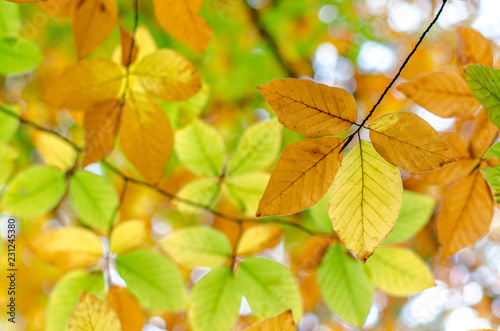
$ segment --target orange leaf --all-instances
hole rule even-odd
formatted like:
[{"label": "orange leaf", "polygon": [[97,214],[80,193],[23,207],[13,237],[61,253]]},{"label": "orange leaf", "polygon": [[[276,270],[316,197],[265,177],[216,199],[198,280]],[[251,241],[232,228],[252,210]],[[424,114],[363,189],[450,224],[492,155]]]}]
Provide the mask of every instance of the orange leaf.
[{"label": "orange leaf", "polygon": [[487,115],[486,111],[482,107],[476,117],[471,138],[470,148],[472,155],[476,157],[481,158],[486,151],[491,145],[498,136],[499,130],[496,126],[492,124]]},{"label": "orange leaf", "polygon": [[277,115],[280,122],[288,129],[309,137],[313,138],[338,134],[348,129],[357,120],[357,105],[353,96],[343,89],[331,87],[308,80],[289,79],[273,80],[266,84],[259,86],[258,89]]},{"label": "orange leaf", "polygon": [[144,313],[142,309],[135,299],[131,296],[125,288],[114,286],[110,286],[107,295],[107,304],[113,309],[121,323],[123,331],[140,331],[144,324]]},{"label": "orange leaf", "polygon": [[86,110],[84,120],[85,142],[85,156],[83,166],[99,161],[105,157],[113,148],[115,143],[115,138],[118,131],[120,117],[123,107],[123,103],[118,100],[107,100],[93,106]]},{"label": "orange leaf", "polygon": [[119,134],[119,139],[122,150],[128,159],[144,177],[151,184],[157,184],[162,176],[171,154],[173,146],[173,131],[167,116],[163,110],[155,101],[145,94],[130,94],[126,100],[124,111]]},{"label": "orange leaf", "polygon": [[480,172],[476,171],[452,187],[445,196],[442,207],[436,221],[436,230],[439,242],[441,246],[440,253],[441,257],[447,257],[474,243],[487,233],[493,216],[493,207],[494,201],[489,187]]},{"label": "orange leaf", "polygon": [[480,104],[469,89],[463,77],[458,73],[454,71],[440,71],[423,74],[418,76],[406,83],[400,84],[397,88],[397,90],[424,108],[438,116],[446,118],[473,113],[479,108]]},{"label": "orange leaf", "polygon": [[79,58],[81,59],[88,55],[106,40],[116,24],[118,17],[118,8],[115,0],[80,0],[76,8],[73,21],[73,31],[77,53]]},{"label": "orange leaf", "polygon": [[245,331],[295,331],[297,330],[294,322],[292,312],[291,310],[287,310],[280,314],[264,320],[254,325],[243,330]]},{"label": "orange leaf", "polygon": [[156,18],[163,29],[175,38],[186,44],[190,47],[199,52],[203,53],[209,42],[212,32],[212,28],[208,27],[205,19],[198,15],[204,1],[200,0],[172,0],[168,1],[160,0],[154,0],[154,7]]},{"label": "orange leaf", "polygon": [[494,61],[491,43],[478,32],[468,27],[462,26],[457,29],[458,39],[458,43],[456,53],[457,61],[461,66],[465,66],[469,64],[476,63],[488,66],[493,66]]},{"label": "orange leaf", "polygon": [[342,160],[342,153],[339,152],[343,139],[333,137],[311,140],[305,140],[289,144],[282,153],[274,170],[258,207],[257,216],[281,215],[297,213],[314,205],[325,195],[331,184]]},{"label": "orange leaf", "polygon": [[389,163],[410,172],[421,172],[434,170],[439,168],[448,163],[454,162],[456,160],[448,147],[444,141],[434,129],[425,121],[417,115],[412,113],[394,112],[385,115],[377,119],[369,125],[370,133],[370,137],[374,147]]},{"label": "orange leaf", "polygon": [[132,35],[126,31],[123,27],[120,27],[120,32],[122,52],[122,66],[127,67],[134,62],[138,52],[138,48],[134,39]]}]

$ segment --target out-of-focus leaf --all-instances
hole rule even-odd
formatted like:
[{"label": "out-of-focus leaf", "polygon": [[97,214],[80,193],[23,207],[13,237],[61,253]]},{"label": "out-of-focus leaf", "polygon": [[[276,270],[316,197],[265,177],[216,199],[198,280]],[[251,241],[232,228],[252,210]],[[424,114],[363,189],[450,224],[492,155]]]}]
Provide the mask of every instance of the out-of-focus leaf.
[{"label": "out-of-focus leaf", "polygon": [[140,331],[144,325],[145,313],[137,302],[128,292],[126,288],[119,287],[111,285],[107,293],[107,304],[113,309],[121,323],[123,331]]},{"label": "out-of-focus leaf", "polygon": [[132,35],[126,31],[123,27],[120,27],[120,34],[122,54],[122,58],[121,62],[124,67],[128,67],[132,63],[135,61],[138,52],[138,48],[134,39]]},{"label": "out-of-focus leaf", "polygon": [[483,159],[494,157],[500,157],[500,141],[489,148],[483,156]]},{"label": "out-of-focus leaf", "polygon": [[212,28],[208,27],[205,19],[199,15],[203,2],[203,0],[174,0],[167,2],[160,0],[153,0],[156,18],[163,29],[175,38],[181,41],[199,52],[203,53],[210,40],[212,33]]},{"label": "out-of-focus leaf", "polygon": [[20,15],[19,6],[11,2],[3,1],[0,4],[0,37],[18,35],[21,28],[21,19]]},{"label": "out-of-focus leaf", "polygon": [[14,170],[14,162],[18,153],[15,149],[5,144],[0,144],[0,186],[4,184],[8,181],[12,174]]},{"label": "out-of-focus leaf", "polygon": [[88,55],[105,41],[113,29],[118,19],[118,8],[116,0],[83,0],[78,2],[73,19],[73,33],[78,57],[81,59]]},{"label": "out-of-focus leaf", "polygon": [[194,66],[188,60],[178,53],[172,50],[166,49],[162,49],[146,56],[135,65],[131,71],[131,75],[136,77],[144,89],[160,99],[166,101],[178,101],[185,100],[195,95],[201,88],[201,80]]},{"label": "out-of-focus leaf", "polygon": [[125,281],[129,290],[143,307],[152,310],[159,310],[178,311],[184,309],[186,305],[186,293],[184,281],[180,272],[174,264],[166,257],[158,253],[146,250],[136,250],[118,256],[116,260],[116,267],[119,274]]},{"label": "out-of-focus leaf", "polygon": [[222,233],[212,228],[197,226],[180,229],[175,231],[161,243],[162,246],[175,262],[186,268],[191,269],[197,266],[202,266],[214,268],[226,264],[231,255],[231,245],[227,237]]},{"label": "out-of-focus leaf", "polygon": [[193,124],[182,130],[176,133],[175,146],[176,153],[183,165],[195,174],[202,175],[207,174],[216,177],[222,173],[226,151],[224,141],[222,137],[215,128],[200,120],[196,120]]},{"label": "out-of-focus leaf", "polygon": [[494,54],[491,43],[477,31],[465,26],[462,26],[457,29],[458,39],[457,51],[456,53],[457,61],[463,66],[474,63],[476,63],[488,66],[493,66],[494,59],[493,54]]},{"label": "out-of-focus leaf", "polygon": [[446,164],[457,161],[444,141],[434,129],[425,121],[417,115],[412,113],[394,112],[385,115],[377,119],[370,124],[370,138],[376,151],[386,159],[391,164],[410,172],[418,172],[431,171],[439,168]]},{"label": "out-of-focus leaf", "polygon": [[66,331],[71,314],[78,301],[81,294],[85,291],[92,293],[100,298],[104,298],[105,289],[104,288],[104,276],[100,273],[96,273],[90,274],[82,270],[74,270],[64,275],[59,281],[53,289],[48,300],[48,304],[47,331]]},{"label": "out-of-focus leaf", "polygon": [[52,210],[59,202],[63,196],[66,188],[65,173],[51,166],[33,166],[19,173],[12,179],[3,201],[3,209],[8,212],[27,217],[43,214]]},{"label": "out-of-focus leaf", "polygon": [[42,54],[39,48],[35,43],[20,37],[9,36],[7,37],[0,38],[0,75],[23,73],[35,68],[42,60]]},{"label": "out-of-focus leaf", "polygon": [[16,105],[0,105],[1,109],[0,110],[0,142],[5,142],[9,141],[18,129],[19,128],[20,120],[15,115],[20,115],[20,108]]},{"label": "out-of-focus leaf", "polygon": [[176,195],[181,198],[197,204],[196,206],[180,201],[176,202],[180,211],[187,213],[191,213],[196,214],[204,211],[197,206],[200,205],[210,207],[216,204],[219,198],[220,187],[216,180],[212,178],[202,178],[186,184]]},{"label": "out-of-focus leaf", "polygon": [[148,237],[149,229],[145,222],[141,220],[129,220],[119,224],[114,228],[110,238],[110,250],[115,253],[120,254],[128,251],[139,246],[144,243],[145,243]]},{"label": "out-of-focus leaf", "polygon": [[329,307],[338,315],[346,321],[359,328],[362,327],[370,309],[374,293],[373,287],[363,269],[363,265],[358,261],[349,256],[346,250],[340,244],[334,244],[329,249],[318,270],[318,284],[323,298]]},{"label": "out-of-focus leaf", "polygon": [[386,293],[395,296],[407,296],[431,287],[435,285],[433,277],[429,268],[419,256],[409,249],[397,247],[382,246],[378,249],[374,253],[364,266],[366,272],[373,284]]},{"label": "out-of-focus leaf", "polygon": [[247,215],[255,215],[261,197],[265,190],[270,177],[269,174],[261,172],[256,172],[254,173],[246,173],[241,175],[229,176],[225,181],[225,186],[227,190],[229,198]]},{"label": "out-of-focus leaf", "polygon": [[332,185],[329,203],[329,215],[332,220],[333,228],[344,243],[363,263],[384,240],[395,225],[402,202],[403,188],[399,170],[383,159],[376,151],[370,142],[362,140],[345,157]]},{"label": "out-of-focus leaf", "polygon": [[70,144],[53,134],[42,131],[33,131],[33,142],[37,149],[42,153],[48,164],[56,167],[64,171],[71,169],[75,164],[78,155],[74,148]]},{"label": "out-of-focus leaf", "polygon": [[294,322],[292,311],[289,309],[278,315],[271,317],[260,322],[245,329],[245,331],[295,331],[297,330],[296,326]]},{"label": "out-of-focus leaf", "polygon": [[75,268],[84,268],[92,264],[97,264],[98,260],[103,254],[101,242],[98,236],[91,231],[83,228],[67,228],[61,228],[42,234],[32,241],[30,247],[37,257],[46,262],[52,264],[60,269],[67,270]]},{"label": "out-of-focus leaf", "polygon": [[277,79],[258,87],[258,89],[277,115],[280,122],[288,129],[312,138],[339,134],[348,129],[357,120],[357,105],[353,96],[343,89],[331,87],[308,80],[289,79]]},{"label": "out-of-focus leaf", "polygon": [[257,171],[263,169],[275,160],[279,152],[281,144],[281,126],[276,119],[267,122],[255,125],[246,130],[243,135],[235,152],[228,165],[228,174],[233,175]]},{"label": "out-of-focus leaf", "polygon": [[292,214],[308,208],[314,205],[322,198],[329,188],[340,165],[343,154],[339,153],[343,140],[339,138],[330,137],[320,139],[300,141],[287,145],[280,157],[258,207],[257,216],[262,216]]},{"label": "out-of-focus leaf", "polygon": [[135,166],[148,183],[155,185],[159,182],[163,175],[171,154],[174,142],[174,134],[168,118],[158,104],[151,98],[144,94],[130,94],[126,101],[120,129],[119,139],[121,148],[129,161]]},{"label": "out-of-focus leaf", "polygon": [[394,227],[390,234],[389,234],[383,243],[396,243],[408,240],[421,230],[430,219],[433,213],[436,203],[434,199],[424,196],[424,195],[405,190],[403,193],[403,197],[401,209],[398,218]]},{"label": "out-of-focus leaf", "polygon": [[108,304],[95,296],[85,291],[84,291],[80,297],[76,306],[73,311],[69,322],[68,331],[86,331],[90,330],[97,331],[120,331],[122,330],[120,322],[116,314]]},{"label": "out-of-focus leaf", "polygon": [[252,227],[245,230],[238,243],[236,250],[236,255],[250,255],[263,250],[263,249],[270,248],[275,246],[281,241],[283,233],[282,229],[276,226],[264,224],[260,224]]},{"label": "out-of-focus leaf", "polygon": [[292,309],[296,321],[300,320],[303,308],[299,288],[295,277],[288,268],[277,262],[262,258],[252,257],[244,260],[240,263],[236,275],[237,281],[241,290],[252,310],[259,318],[265,318],[270,317],[288,309]]},{"label": "out-of-focus leaf", "polygon": [[78,171],[73,174],[69,188],[69,194],[73,205],[77,213],[78,217],[83,223],[96,229],[104,231],[108,229],[114,221],[112,218],[119,204],[119,200],[115,189],[111,182],[106,177],[97,175],[86,171]]},{"label": "out-of-focus leaf", "polygon": [[223,266],[212,270],[202,278],[193,286],[191,294],[191,303],[188,309],[188,317],[191,325],[194,331],[223,331],[230,330],[232,326],[237,320],[241,299],[241,293],[231,269],[227,266]]}]

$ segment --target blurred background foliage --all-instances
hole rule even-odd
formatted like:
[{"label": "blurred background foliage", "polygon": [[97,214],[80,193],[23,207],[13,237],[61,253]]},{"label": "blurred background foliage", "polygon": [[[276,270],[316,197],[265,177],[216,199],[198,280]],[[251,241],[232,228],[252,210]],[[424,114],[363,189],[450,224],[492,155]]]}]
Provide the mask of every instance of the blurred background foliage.
[{"label": "blurred background foliage", "polygon": [[[440,5],[441,1],[417,0],[206,0],[201,14],[207,19],[214,32],[206,52],[201,55],[172,38],[161,29],[154,17],[152,1],[140,1],[139,25],[147,27],[159,48],[172,48],[187,57],[199,71],[206,87],[194,98],[184,102],[162,104],[175,127],[180,128],[185,124],[179,115],[194,114],[215,125],[224,138],[230,155],[245,129],[254,123],[271,118],[272,112],[255,87],[276,78],[295,77],[310,77],[321,83],[345,88],[355,95],[362,116],[376,101]],[[500,221],[496,212],[491,233],[473,247],[465,249],[450,259],[440,260],[436,257],[437,243],[431,221],[419,234],[400,245],[411,247],[431,265],[437,286],[409,298],[394,298],[377,291],[364,330],[460,330],[498,327],[500,322]],[[44,89],[65,68],[76,60],[70,20],[65,14],[75,1],[57,2],[51,0],[41,5],[15,5],[1,1],[0,11],[19,10],[20,34],[43,54],[43,60],[35,71],[26,74],[0,76],[2,103],[18,102],[25,118],[44,126],[50,126],[79,145],[83,145],[82,112],[51,109],[41,102]],[[54,212],[24,223],[18,238],[18,297],[20,318],[16,330],[43,330],[47,317],[46,307],[48,295],[63,272],[37,259],[27,246],[40,233],[63,225],[76,224],[76,217],[66,197]],[[405,69],[398,83],[432,70],[455,67],[456,26],[472,26],[494,42],[500,42],[500,3],[496,0],[451,0],[436,25]],[[303,298],[305,312],[299,327],[300,331],[352,330],[327,308],[322,301],[316,282],[316,266],[329,243],[328,239],[309,236],[288,226],[282,239],[273,247],[263,252],[288,266],[298,276]],[[122,204],[120,220],[140,219],[151,223],[150,246],[160,241],[173,229],[192,224],[210,224],[223,232],[234,242],[238,230],[236,225],[207,213],[193,214],[180,213],[167,199],[156,192],[130,183]],[[18,130],[1,157],[12,161],[13,169],[1,170],[2,180],[34,163],[45,163],[59,146],[33,143],[30,130]],[[439,118],[407,100],[393,88],[373,118],[390,111],[414,111],[439,131],[455,131],[455,120]],[[185,313],[149,314],[146,330],[188,330]],[[173,155],[161,187],[174,193],[196,177],[183,168]],[[325,205],[320,203],[317,207],[284,219],[306,224],[319,229],[332,229]],[[444,188],[422,185],[415,176],[404,173],[405,187],[440,201]],[[134,15],[130,0],[119,0],[119,23],[130,30]],[[92,56],[110,57],[119,43],[119,32],[116,28],[111,36]],[[254,322],[247,305],[242,304],[237,330]],[[182,271],[192,285],[206,272],[205,267]],[[283,129],[283,145],[303,139],[299,134]],[[216,207],[221,211],[237,214],[238,210],[223,198]],[[471,125],[466,118],[461,121],[461,132],[470,133]],[[111,157],[119,166],[128,166],[116,151]],[[94,163],[88,169],[98,173],[106,172],[106,168]],[[122,183],[119,177],[109,173],[120,193]],[[7,280],[1,277],[0,288],[6,288]],[[0,305],[5,306],[7,296],[0,298]],[[132,168],[127,174],[136,175]]]}]

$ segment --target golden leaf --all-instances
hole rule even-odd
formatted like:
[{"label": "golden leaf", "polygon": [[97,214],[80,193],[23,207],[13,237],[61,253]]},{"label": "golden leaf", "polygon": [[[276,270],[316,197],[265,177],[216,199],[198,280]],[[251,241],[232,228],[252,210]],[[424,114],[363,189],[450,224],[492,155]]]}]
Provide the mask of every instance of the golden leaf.
[{"label": "golden leaf", "polygon": [[166,166],[170,157],[173,147],[173,131],[167,116],[161,107],[148,96],[143,94],[130,94],[125,103],[123,118],[121,123],[119,136],[120,146],[130,162],[131,162],[150,184],[157,184],[163,175]]},{"label": "golden leaf", "polygon": [[288,129],[309,137],[313,138],[338,134],[348,129],[357,120],[357,105],[353,96],[343,89],[331,87],[308,80],[288,79],[277,79],[258,87],[258,89],[277,115],[279,121]]},{"label": "golden leaf", "polygon": [[347,248],[363,262],[367,259],[384,240],[395,225],[402,204],[403,188],[400,173],[398,169],[385,161],[376,151],[370,142],[362,140],[345,157],[332,185],[329,203],[329,213],[334,229]]},{"label": "golden leaf", "polygon": [[439,168],[448,163],[456,161],[450,150],[443,139],[439,135],[429,124],[417,115],[412,113],[395,112],[384,115],[373,122],[369,125],[370,133],[370,137],[373,145],[377,152],[385,158],[391,164],[410,172],[421,172],[434,170]]},{"label": "golden leaf", "polygon": [[130,220],[119,224],[116,226],[111,234],[110,243],[110,250],[114,253],[120,254],[128,251],[139,246],[144,243],[145,243],[148,237],[149,231],[148,227],[144,221],[140,220]]},{"label": "golden leaf", "polygon": [[490,42],[477,31],[465,26],[457,28],[458,42],[456,53],[457,61],[461,66],[465,66],[469,64],[476,63],[492,67],[494,61],[493,54],[493,50]]},{"label": "golden leaf", "polygon": [[256,324],[245,329],[245,331],[296,331],[297,329],[294,322],[293,316],[291,310],[287,310],[280,314],[264,320]]},{"label": "golden leaf", "polygon": [[44,131],[33,131],[33,142],[36,147],[42,153],[46,160],[48,165],[52,165],[64,171],[71,169],[75,164],[77,158],[77,154],[75,150],[72,146],[55,135]]},{"label": "golden leaf", "polygon": [[103,253],[101,243],[99,237],[92,231],[82,228],[73,228],[68,227],[57,229],[43,234],[32,241],[30,248],[38,258],[59,268],[65,270],[76,268],[84,268],[91,264],[96,264],[99,258]]},{"label": "golden leaf", "polygon": [[112,31],[118,19],[118,8],[116,0],[79,0],[74,15],[72,26],[76,49],[80,59],[84,58],[104,42]]},{"label": "golden leaf", "polygon": [[257,216],[293,214],[312,206],[320,200],[328,190],[341,163],[342,155],[339,151],[344,140],[332,137],[310,140],[305,140],[289,144],[283,151],[273,172],[257,210]]},{"label": "golden leaf", "polygon": [[136,64],[131,72],[132,75],[137,76],[138,80],[144,89],[151,93],[155,96],[165,101],[178,101],[188,99],[197,93],[201,88],[201,80],[193,65],[185,58],[177,52],[167,49],[162,49],[144,57],[141,61]]},{"label": "golden leaf", "polygon": [[123,331],[141,331],[144,324],[144,320],[145,316],[144,312],[138,303],[128,292],[125,288],[111,285],[107,294],[107,304],[113,309],[121,323]]},{"label": "golden leaf", "polygon": [[490,121],[486,112],[482,107],[475,119],[470,145],[470,149],[472,156],[476,157],[481,158],[486,151],[491,145],[497,137],[500,130]]},{"label": "golden leaf", "polygon": [[45,102],[51,106],[57,108],[66,108],[74,110],[86,110],[96,103],[116,98],[122,86],[124,74],[118,65],[110,60],[99,58],[94,58],[82,61],[66,69],[47,90],[45,96]]},{"label": "golden leaf", "polygon": [[494,201],[489,187],[480,172],[476,171],[452,187],[446,194],[440,211],[436,220],[436,229],[438,240],[441,246],[439,254],[443,257],[447,257],[474,243],[487,233],[492,219]]},{"label": "golden leaf", "polygon": [[203,53],[209,42],[212,32],[212,28],[208,27],[205,19],[198,14],[202,6],[203,0],[173,0],[169,1],[159,0],[154,0],[154,7],[156,18],[163,29],[175,38],[186,44],[190,47],[199,52]]},{"label": "golden leaf", "polygon": [[250,255],[260,251],[264,249],[274,247],[282,240],[283,231],[281,228],[271,225],[263,224],[254,226],[245,230],[238,243],[236,251],[236,255]]},{"label": "golden leaf", "polygon": [[86,291],[84,291],[80,297],[78,302],[72,313],[69,323],[68,331],[86,331],[90,330],[97,331],[120,331],[122,330],[120,322],[116,314],[110,306],[95,296]]},{"label": "golden leaf", "polygon": [[87,109],[84,116],[85,146],[85,155],[83,163],[83,166],[99,161],[105,157],[114,147],[115,143],[115,138],[118,132],[119,122],[124,104],[118,100],[108,100],[96,104]]},{"label": "golden leaf", "polygon": [[132,63],[135,61],[138,52],[138,48],[134,39],[132,35],[126,31],[123,27],[120,27],[121,46],[122,50],[122,58],[121,62],[124,67],[128,67]]},{"label": "golden leaf", "polygon": [[454,71],[439,71],[423,74],[418,76],[406,83],[400,84],[397,88],[397,90],[424,108],[438,116],[446,118],[473,113],[481,106],[468,87],[463,77],[458,73]]},{"label": "golden leaf", "polygon": [[22,3],[20,4],[29,3],[38,3],[48,1],[46,0],[6,0],[8,1],[16,3]]}]

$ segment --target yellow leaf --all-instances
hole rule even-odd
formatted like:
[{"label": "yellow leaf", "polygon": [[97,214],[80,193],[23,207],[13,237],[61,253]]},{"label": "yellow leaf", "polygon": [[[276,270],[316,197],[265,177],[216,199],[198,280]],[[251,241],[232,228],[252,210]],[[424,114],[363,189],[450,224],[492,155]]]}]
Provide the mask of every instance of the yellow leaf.
[{"label": "yellow leaf", "polygon": [[436,229],[438,240],[441,246],[439,254],[443,257],[447,257],[474,243],[487,233],[492,219],[494,201],[489,187],[480,172],[476,171],[452,187],[445,196],[442,207],[436,220]]},{"label": "yellow leaf", "polygon": [[409,249],[397,247],[383,246],[376,250],[372,257],[368,260],[364,266],[366,272],[373,284],[386,293],[395,296],[407,296],[431,287],[436,286],[430,269],[418,255]]},{"label": "yellow leaf", "polygon": [[22,3],[20,4],[29,3],[38,3],[48,1],[46,0],[6,0],[8,1],[16,3]]},{"label": "yellow leaf", "polygon": [[122,330],[120,322],[116,314],[110,306],[103,301],[88,292],[84,291],[80,297],[79,301],[74,309],[69,322],[68,331],[87,331],[91,330],[96,331],[120,331]]},{"label": "yellow leaf", "polygon": [[100,58],[94,58],[82,61],[66,69],[47,90],[45,96],[45,102],[51,106],[57,108],[66,108],[76,110],[85,110],[96,103],[116,98],[122,86],[124,74],[116,63],[106,59]]},{"label": "yellow leaf", "polygon": [[212,32],[212,28],[208,27],[206,20],[199,15],[202,6],[203,0],[172,0],[168,1],[160,0],[153,0],[156,18],[163,29],[175,38],[186,44],[190,47],[199,52],[203,53],[209,42]]},{"label": "yellow leaf", "polygon": [[349,128],[357,120],[357,105],[353,96],[343,89],[331,87],[308,80],[288,79],[277,79],[258,87],[258,89],[277,115],[279,122],[283,124],[286,128],[312,138],[339,134]]},{"label": "yellow leaf", "polygon": [[78,0],[79,2],[74,13],[73,24],[73,33],[77,52],[80,59],[84,58],[104,42],[112,31],[118,19],[118,8],[116,0]]},{"label": "yellow leaf", "polygon": [[314,205],[323,197],[329,188],[341,163],[342,155],[339,151],[344,140],[338,138],[330,137],[321,139],[305,140],[289,144],[284,150],[272,174],[266,189],[258,207],[257,216],[281,215],[297,213]]},{"label": "yellow leaf", "polygon": [[54,230],[43,234],[38,237],[32,242],[30,247],[37,257],[46,262],[50,263],[59,268],[65,270],[76,268],[84,268],[91,264],[96,264],[103,253],[101,243],[99,237],[92,231],[82,228],[71,228],[67,227]]},{"label": "yellow leaf", "polygon": [[458,73],[454,71],[440,71],[420,75],[407,82],[398,86],[397,90],[424,108],[438,116],[446,118],[473,113],[481,106],[468,87],[463,77]]},{"label": "yellow leaf", "polygon": [[114,147],[115,143],[115,138],[118,131],[120,115],[122,114],[123,104],[120,100],[108,100],[96,104],[87,109],[84,116],[85,146],[85,155],[83,163],[84,167],[89,164],[102,160]]},{"label": "yellow leaf", "polygon": [[33,131],[33,142],[36,148],[40,151],[47,161],[47,164],[52,165],[64,171],[71,169],[75,164],[77,157],[77,153],[72,146],[55,135],[42,131]]},{"label": "yellow leaf", "polygon": [[283,231],[281,228],[275,226],[263,224],[264,225],[259,225],[246,229],[243,234],[239,241],[236,251],[236,255],[250,255],[263,250],[264,249],[273,247],[277,245],[282,239]]},{"label": "yellow leaf", "polygon": [[412,113],[394,112],[385,115],[377,119],[369,125],[370,133],[370,137],[373,145],[377,152],[385,158],[391,164],[410,172],[421,172],[434,170],[439,168],[446,164],[456,161],[450,150],[443,139],[439,135],[429,124],[417,115]]},{"label": "yellow leaf", "polygon": [[457,61],[461,66],[465,66],[469,64],[476,63],[492,67],[494,61],[493,54],[493,50],[490,42],[478,32],[466,26],[462,26],[457,29],[458,37],[458,43],[456,53]]},{"label": "yellow leaf", "polygon": [[492,144],[498,136],[499,130],[489,119],[487,113],[482,107],[475,119],[470,145],[470,149],[473,156],[476,157],[481,158],[486,151]]},{"label": "yellow leaf", "polygon": [[114,286],[110,286],[107,295],[107,303],[115,312],[122,326],[123,331],[141,331],[144,324],[144,312],[137,302],[128,292],[125,288]]},{"label": "yellow leaf", "polygon": [[151,184],[157,184],[163,175],[166,166],[170,157],[173,147],[173,131],[167,116],[161,107],[148,96],[143,94],[129,94],[126,100],[123,116],[120,128],[119,140],[121,148],[128,159],[146,179]]},{"label": "yellow leaf", "polygon": [[130,250],[137,247],[146,242],[147,238],[148,238],[149,230],[145,222],[141,220],[131,220],[121,223],[116,226],[111,234],[110,243],[110,250],[115,253],[120,254]]},{"label": "yellow leaf", "polygon": [[178,101],[188,99],[197,93],[201,88],[201,80],[192,64],[180,54],[172,50],[166,49],[162,49],[144,57],[141,61],[134,66],[130,74],[137,76],[138,80],[144,89],[160,99],[166,101]]},{"label": "yellow leaf", "polygon": [[402,182],[399,170],[385,161],[376,151],[370,142],[362,140],[348,154],[343,161],[333,183],[330,195],[329,206],[329,213],[334,229],[347,248],[363,262],[367,259],[384,240],[393,228],[397,219],[402,202],[403,190]]},{"label": "yellow leaf", "polygon": [[122,61],[121,61],[123,66],[127,67],[136,60],[137,52],[138,52],[138,48],[134,39],[132,35],[126,31],[123,27],[120,27],[121,46],[122,50]]},{"label": "yellow leaf", "polygon": [[280,314],[264,320],[243,330],[247,331],[296,331],[297,329],[294,322],[292,312],[291,310],[287,310]]}]

